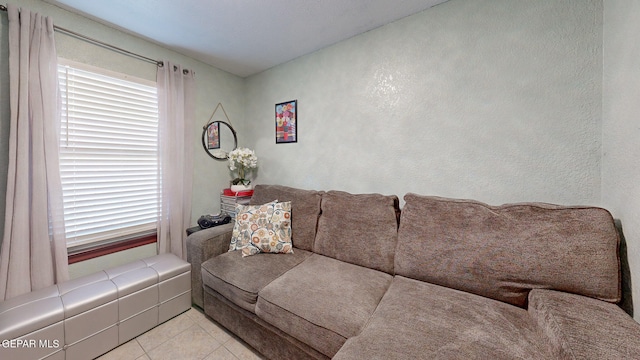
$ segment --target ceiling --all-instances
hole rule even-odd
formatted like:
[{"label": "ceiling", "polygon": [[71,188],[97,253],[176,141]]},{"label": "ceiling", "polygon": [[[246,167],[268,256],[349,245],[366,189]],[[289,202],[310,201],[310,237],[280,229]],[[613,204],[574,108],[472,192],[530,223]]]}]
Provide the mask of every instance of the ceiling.
[{"label": "ceiling", "polygon": [[151,41],[231,73],[244,77],[254,74],[348,38],[434,6],[447,0],[219,0],[187,0],[179,1],[157,0],[44,0],[47,2]]}]

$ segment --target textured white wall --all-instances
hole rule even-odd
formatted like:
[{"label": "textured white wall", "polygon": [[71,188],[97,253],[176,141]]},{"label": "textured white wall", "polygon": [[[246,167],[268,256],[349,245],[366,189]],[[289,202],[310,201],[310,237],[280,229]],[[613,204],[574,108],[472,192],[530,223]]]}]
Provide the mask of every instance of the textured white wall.
[{"label": "textured white wall", "polygon": [[[340,189],[352,192],[377,192],[402,196],[407,192],[476,199],[492,203],[520,201],[540,201],[571,204],[597,204],[600,198],[600,183],[602,40],[602,1],[564,0],[527,1],[491,0],[480,1],[452,0],[441,5],[247,78],[247,131],[260,159],[256,183],[277,183],[312,189]],[[276,144],[274,138],[274,104],[298,98],[299,115],[298,144]]]},{"label": "textured white wall", "polygon": [[[600,178],[602,174],[602,202],[622,221],[629,247],[630,264],[635,282],[640,283],[640,192],[635,181],[639,176],[637,137],[640,89],[640,75],[634,62],[640,55],[637,41],[639,5],[633,0],[605,1],[605,91],[602,97],[602,1],[556,0],[517,2],[452,0],[444,4],[246,79],[246,92],[243,80],[152,44],[72,14],[38,0],[20,0],[20,5],[53,17],[57,24],[155,58],[168,58],[196,70],[199,95],[194,140],[196,166],[194,185],[194,219],[201,213],[217,211],[217,192],[229,182],[226,164],[209,159],[200,148],[200,129],[217,103],[221,100],[239,133],[241,145],[255,147],[261,160],[257,183],[278,183],[313,189],[341,189],[354,192],[378,192],[402,196],[406,192],[473,198],[493,203],[524,201],[600,204]],[[91,64],[153,78],[156,70],[152,66],[58,35],[59,55]],[[274,103],[298,98],[300,115],[298,144],[274,144]],[[0,219],[4,218],[4,206],[9,108],[0,105]],[[8,104],[7,19],[0,15],[0,103]],[[601,138],[604,143],[604,161],[601,169]]]},{"label": "textured white wall", "polygon": [[640,2],[633,0],[606,0],[604,4],[604,49],[603,126],[602,196],[604,205],[620,220],[626,241],[634,302],[634,318],[640,322],[640,255],[640,71],[638,63],[640,57]]}]

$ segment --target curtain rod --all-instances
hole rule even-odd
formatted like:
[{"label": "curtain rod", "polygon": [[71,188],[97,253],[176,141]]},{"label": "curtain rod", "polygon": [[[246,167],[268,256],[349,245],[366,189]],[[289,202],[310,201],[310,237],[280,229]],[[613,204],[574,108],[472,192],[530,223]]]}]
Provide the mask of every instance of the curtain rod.
[{"label": "curtain rod", "polygon": [[[155,60],[129,51],[103,42],[75,32],[55,25],[53,25],[54,30],[69,36],[71,36],[79,39],[107,49],[116,52],[144,61],[155,64],[160,67],[164,65],[162,61]],[[0,4],[0,11],[7,11],[7,6]]]}]

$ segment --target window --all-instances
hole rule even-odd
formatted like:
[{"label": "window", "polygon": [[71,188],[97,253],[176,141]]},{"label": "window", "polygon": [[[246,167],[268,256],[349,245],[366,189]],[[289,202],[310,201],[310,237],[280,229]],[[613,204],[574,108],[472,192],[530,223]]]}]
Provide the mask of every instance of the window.
[{"label": "window", "polygon": [[60,59],[58,70],[62,102],[61,136],[60,141],[60,161],[67,243],[68,248],[81,249],[154,233],[156,228],[159,209],[159,171],[157,147],[158,135],[158,116],[157,93],[155,83],[74,63]]}]

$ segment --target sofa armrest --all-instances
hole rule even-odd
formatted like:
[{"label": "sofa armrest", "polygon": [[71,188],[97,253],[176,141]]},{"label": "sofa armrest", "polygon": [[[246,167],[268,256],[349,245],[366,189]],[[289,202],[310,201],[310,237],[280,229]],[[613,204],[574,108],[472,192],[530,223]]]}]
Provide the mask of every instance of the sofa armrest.
[{"label": "sofa armrest", "polygon": [[203,291],[201,269],[201,264],[211,258],[228,251],[234,223],[230,223],[206,229],[193,233],[187,237],[186,241],[187,251],[187,260],[192,266],[191,276],[192,288],[192,302],[203,309]]},{"label": "sofa armrest", "polygon": [[633,319],[615,304],[583,296],[556,291],[539,289],[533,289],[529,295],[529,306],[528,311],[543,333],[549,340],[556,355],[560,359],[625,359],[634,358],[640,354],[640,324]]}]

